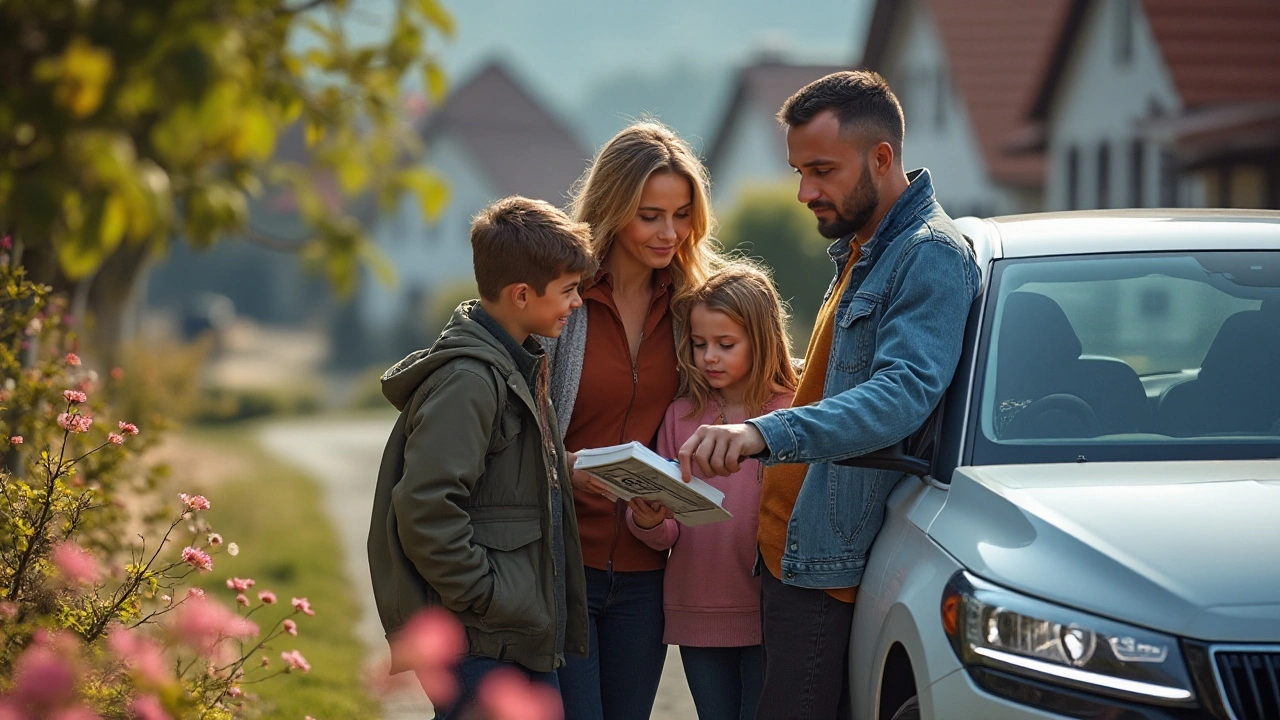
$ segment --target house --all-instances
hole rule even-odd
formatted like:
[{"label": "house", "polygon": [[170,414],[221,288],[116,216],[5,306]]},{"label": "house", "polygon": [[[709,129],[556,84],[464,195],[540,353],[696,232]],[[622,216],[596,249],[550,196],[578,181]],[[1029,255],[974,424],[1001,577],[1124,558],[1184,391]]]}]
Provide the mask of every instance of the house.
[{"label": "house", "polygon": [[1027,123],[1027,114],[1051,56],[1048,50],[1060,29],[1069,2],[1062,0],[876,0],[861,65],[884,76],[901,101],[906,119],[903,159],[908,168],[924,166],[930,169],[940,203],[953,216],[1006,214],[1040,209],[1046,162],[1038,147],[1013,153],[1010,146]]},{"label": "house", "polygon": [[717,210],[722,212],[733,207],[744,188],[759,185],[775,185],[790,180],[792,171],[788,163],[784,136],[776,119],[776,114],[785,100],[803,86],[828,74],[849,68],[832,65],[789,65],[774,59],[765,59],[741,70],[737,79],[735,89],[723,115],[706,158],[708,169],[713,182],[712,197]]},{"label": "house", "polygon": [[469,230],[473,215],[494,200],[515,193],[565,206],[572,184],[586,168],[590,157],[567,128],[500,63],[485,66],[453,90],[439,107],[427,114],[421,123],[425,164],[448,183],[449,200],[441,216],[431,222],[423,217],[417,198],[405,194],[391,211],[375,219],[369,229],[372,238],[395,270],[396,281],[392,286],[372,280],[362,283],[356,303],[357,322],[365,343],[386,353],[426,345],[432,338],[423,336],[422,314],[427,300],[437,293],[468,287],[473,274]]},{"label": "house", "polygon": [[1051,209],[1182,206],[1280,207],[1280,4],[1272,0],[1073,0],[1055,44],[1054,60],[1043,76],[1029,119],[1044,127],[1040,143],[1050,159],[1044,204]]}]

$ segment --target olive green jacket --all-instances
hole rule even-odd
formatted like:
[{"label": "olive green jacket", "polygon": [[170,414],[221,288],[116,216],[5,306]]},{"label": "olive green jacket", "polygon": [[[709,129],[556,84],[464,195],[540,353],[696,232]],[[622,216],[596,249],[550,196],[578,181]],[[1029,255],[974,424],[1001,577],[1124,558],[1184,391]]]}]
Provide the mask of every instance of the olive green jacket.
[{"label": "olive green jacket", "polygon": [[[470,317],[475,301],[461,304],[433,347],[410,355],[382,375],[383,394],[401,411],[384,451],[376,487],[368,545],[370,568],[379,616],[389,639],[421,608],[441,605],[454,613],[465,627],[471,654],[517,662],[534,671],[552,671],[557,665],[556,581],[553,559],[549,475],[537,420],[537,406],[525,380],[501,342]],[[562,493],[567,619],[564,652],[586,655],[588,638],[585,584],[572,491],[566,487]],[[570,477],[554,416],[549,418],[562,478]],[[393,656],[393,672],[408,669]]]}]

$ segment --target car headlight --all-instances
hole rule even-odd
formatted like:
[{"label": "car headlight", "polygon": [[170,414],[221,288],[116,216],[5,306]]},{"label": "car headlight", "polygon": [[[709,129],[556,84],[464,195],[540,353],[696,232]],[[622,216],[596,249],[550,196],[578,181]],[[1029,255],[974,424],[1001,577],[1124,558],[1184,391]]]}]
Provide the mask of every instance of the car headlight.
[{"label": "car headlight", "polygon": [[982,666],[1088,692],[1144,702],[1171,705],[1192,705],[1196,697],[1177,641],[1171,637],[1076,611],[1005,590],[962,571],[953,576],[944,592],[941,610],[943,627],[960,659],[968,666]]}]

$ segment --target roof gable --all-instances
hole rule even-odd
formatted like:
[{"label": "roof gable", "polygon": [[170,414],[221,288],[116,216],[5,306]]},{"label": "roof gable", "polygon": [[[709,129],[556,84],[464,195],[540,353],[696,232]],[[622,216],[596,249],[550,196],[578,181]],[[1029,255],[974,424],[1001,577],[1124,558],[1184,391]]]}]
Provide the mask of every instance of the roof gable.
[{"label": "roof gable", "polygon": [[427,142],[446,133],[456,136],[474,159],[480,171],[501,195],[519,194],[562,205],[568,191],[587,165],[588,154],[564,125],[497,62],[485,67],[450,93],[441,107],[427,118],[422,133]]}]

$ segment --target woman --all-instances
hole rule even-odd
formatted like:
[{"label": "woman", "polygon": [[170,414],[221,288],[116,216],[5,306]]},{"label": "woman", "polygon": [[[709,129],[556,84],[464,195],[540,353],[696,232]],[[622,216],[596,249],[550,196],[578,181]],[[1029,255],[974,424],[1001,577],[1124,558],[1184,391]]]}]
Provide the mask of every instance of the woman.
[{"label": "woman", "polygon": [[[673,309],[702,283],[719,261],[708,239],[713,226],[706,170],[686,142],[660,123],[642,122],[629,126],[606,143],[575,190],[572,209],[576,220],[590,223],[599,270],[582,291],[584,305],[573,313],[559,339],[548,345],[552,360],[551,392],[568,451],[639,441],[652,447],[664,413],[679,387]],[[629,532],[625,524],[625,504],[592,492],[588,475],[574,473],[575,503],[584,558],[590,618],[589,657],[571,656],[559,673],[567,720],[622,720],[649,718],[664,661],[662,587],[665,554],[651,549]]]}]

